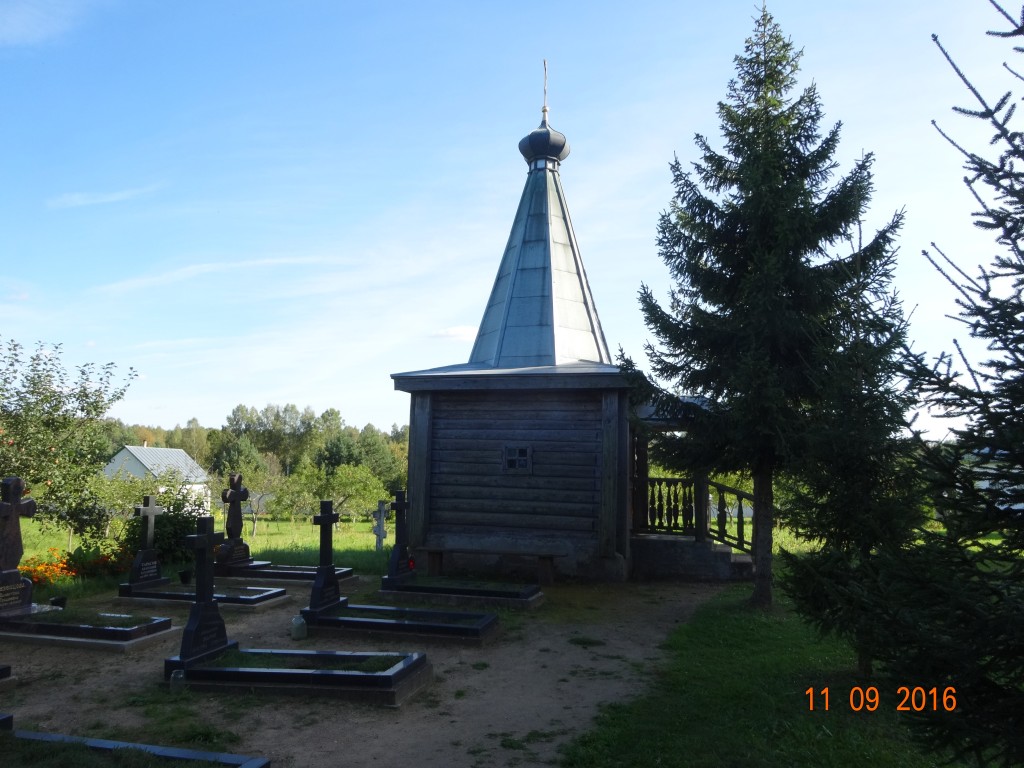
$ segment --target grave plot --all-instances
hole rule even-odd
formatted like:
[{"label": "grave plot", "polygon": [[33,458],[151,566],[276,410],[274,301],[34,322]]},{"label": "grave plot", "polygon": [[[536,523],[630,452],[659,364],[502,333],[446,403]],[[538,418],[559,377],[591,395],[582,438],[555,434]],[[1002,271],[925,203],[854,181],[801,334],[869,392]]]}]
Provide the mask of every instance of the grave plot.
[{"label": "grave plot", "polygon": [[[240,768],[270,768],[271,763],[268,759],[227,753],[220,753],[129,742],[77,737],[67,735],[18,730],[14,730],[13,714],[0,713],[0,733],[0,739],[9,738],[26,742],[37,742],[47,745],[47,753],[51,754],[65,746],[78,745],[83,746],[94,752],[111,753],[115,750],[131,749],[140,751],[167,761],[168,765],[179,764],[197,763],[227,766],[236,766]],[[73,755],[69,755],[69,760],[73,760]]]},{"label": "grave plot", "polygon": [[333,525],[338,519],[330,501],[323,501],[319,515],[314,517],[314,524],[320,525],[320,563],[317,578],[312,587],[309,607],[300,612],[309,632],[315,633],[356,634],[453,641],[482,644],[496,636],[499,629],[498,617],[493,614],[482,614],[369,605],[349,605],[347,598],[341,597],[337,581],[333,574]]},{"label": "grave plot", "polygon": [[[213,519],[208,517],[199,519],[196,534],[187,538],[195,552],[196,598],[183,634],[180,653],[164,661],[164,676],[170,686],[183,685],[191,688],[326,696],[396,707],[432,681],[432,668],[423,653],[360,653],[323,651],[240,649],[237,642],[229,640],[213,591],[213,551],[221,535],[213,533]],[[320,580],[319,595],[337,594],[337,582],[326,572]],[[325,512],[318,516],[324,530],[323,521],[334,516],[328,501]]]},{"label": "grave plot", "polygon": [[171,618],[99,612],[73,609],[58,609],[17,616],[0,616],[0,638],[39,644],[65,645],[90,649],[123,652],[161,640],[173,628]]},{"label": "grave plot", "polygon": [[[280,587],[262,586],[248,586],[218,585],[215,589],[214,598],[225,607],[252,610],[262,610],[279,604],[288,599],[286,589]],[[135,604],[150,605],[157,605],[161,603],[182,604],[191,603],[196,600],[196,589],[189,585],[170,584],[165,587],[149,589],[136,589],[129,595],[121,597],[121,601]]]},{"label": "grave plot", "polygon": [[422,576],[416,573],[414,561],[409,551],[407,514],[408,503],[403,492],[398,492],[391,508],[396,512],[396,536],[387,574],[381,581],[381,594],[394,598],[409,597],[455,606],[466,605],[517,608],[537,608],[544,602],[544,596],[539,585],[451,578],[440,576]]},{"label": "grave plot", "polygon": [[451,641],[477,645],[485,644],[497,636],[500,630],[498,617],[494,614],[407,608],[390,606],[348,604],[344,603],[332,609],[311,613],[305,608],[301,613],[312,634],[363,635],[397,638],[415,638],[419,640]]},{"label": "grave plot", "polygon": [[[251,559],[249,546],[242,538],[242,520],[241,503],[249,499],[249,490],[243,486],[241,474],[231,474],[230,487],[222,491],[222,500],[226,506],[226,539],[217,549],[215,561],[216,576],[234,579],[257,579],[264,583],[278,583],[311,582],[316,578],[317,568],[310,566],[275,564],[269,561],[259,561]],[[355,576],[352,568],[335,567],[335,576],[339,579],[349,579]]]},{"label": "grave plot", "polygon": [[53,605],[38,605],[32,602],[32,582],[21,576],[17,568],[23,553],[19,517],[33,517],[36,506],[35,501],[24,497],[24,484],[21,478],[9,477],[0,482],[0,639],[43,644],[61,644],[105,650],[125,651],[159,638],[171,629],[170,619],[156,617],[113,616],[85,610],[69,610]]},{"label": "grave plot", "polygon": [[424,653],[316,651],[259,649],[236,649],[199,663],[184,667],[165,660],[165,677],[172,686],[180,682],[193,689],[203,690],[323,696],[383,706],[397,707],[432,681],[433,671]]},{"label": "grave plot", "polygon": [[[142,517],[144,526],[144,546],[136,556],[128,582],[120,585],[119,596],[132,602],[150,604],[164,602],[193,603],[196,599],[196,591],[191,585],[192,572],[188,570],[180,572],[181,584],[172,584],[167,578],[160,578],[161,569],[153,546],[154,526],[155,517],[164,511],[152,504],[150,497],[145,497],[144,507],[136,507],[136,514]],[[223,605],[259,610],[279,604],[286,599],[286,590],[278,587],[264,586],[243,586],[222,585],[213,596]],[[225,546],[223,542],[224,534],[219,532],[216,543],[218,553]],[[228,552],[235,550],[230,546]]]}]

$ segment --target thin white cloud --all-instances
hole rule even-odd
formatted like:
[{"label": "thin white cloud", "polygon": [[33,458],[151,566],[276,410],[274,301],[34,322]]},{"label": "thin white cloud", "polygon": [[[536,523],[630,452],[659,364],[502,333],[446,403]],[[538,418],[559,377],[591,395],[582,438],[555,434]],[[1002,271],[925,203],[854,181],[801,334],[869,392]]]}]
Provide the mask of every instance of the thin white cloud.
[{"label": "thin white cloud", "polygon": [[129,189],[106,193],[66,193],[50,199],[46,203],[49,208],[72,208],[107,204],[121,202],[144,196],[157,190],[161,185],[155,184],[150,186]]},{"label": "thin white cloud", "polygon": [[0,46],[19,46],[39,44],[60,37],[72,29],[87,9],[89,4],[81,0],[12,0],[0,0]]},{"label": "thin white cloud", "polygon": [[257,259],[234,261],[212,262],[195,264],[161,273],[130,278],[98,287],[98,291],[110,293],[122,293],[183,282],[200,276],[269,267],[321,264],[341,264],[345,261],[337,257],[308,256],[306,257],[272,257]]}]

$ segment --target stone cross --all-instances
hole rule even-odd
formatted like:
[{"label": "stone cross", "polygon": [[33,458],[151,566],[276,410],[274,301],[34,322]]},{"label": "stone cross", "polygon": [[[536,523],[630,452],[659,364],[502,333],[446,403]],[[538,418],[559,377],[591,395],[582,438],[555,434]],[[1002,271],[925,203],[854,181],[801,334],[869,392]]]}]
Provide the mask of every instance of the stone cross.
[{"label": "stone cross", "polygon": [[319,567],[333,567],[333,525],[339,521],[339,515],[333,511],[333,500],[320,500],[320,514],[313,517],[313,524],[320,526],[320,552]]},{"label": "stone cross", "polygon": [[342,603],[337,576],[333,563],[333,525],[339,521],[339,515],[333,511],[333,502],[329,500],[320,500],[320,514],[313,517],[313,524],[320,526],[320,553],[319,566],[312,586],[309,610],[315,612],[326,610]]},{"label": "stone cross", "polygon": [[395,501],[391,503],[390,507],[396,514],[395,525],[396,529],[395,536],[395,543],[389,561],[388,576],[397,577],[410,574],[412,571],[408,546],[407,514],[408,506],[404,491],[398,491],[395,495]]},{"label": "stone cross", "polygon": [[214,518],[210,516],[197,518],[197,533],[185,537],[186,545],[195,551],[196,603],[213,602],[214,586],[214,548],[224,541],[224,532],[214,532]]},{"label": "stone cross", "polygon": [[136,505],[134,509],[136,518],[141,516],[143,528],[143,544],[142,549],[153,549],[155,537],[155,517],[166,512],[165,508],[156,505],[153,497],[148,495],[143,497],[143,506]]},{"label": "stone cross", "polygon": [[36,512],[36,501],[30,498],[23,499],[25,492],[24,481],[18,477],[6,477],[0,483],[0,571],[16,570],[23,554],[23,548],[19,517],[33,517]]},{"label": "stone cross", "polygon": [[380,552],[383,548],[383,540],[387,538],[386,523],[386,517],[388,509],[388,502],[384,500],[378,501],[378,508],[375,517],[375,524],[372,530],[376,537],[376,551]]},{"label": "stone cross", "polygon": [[228,504],[228,508],[225,528],[229,539],[237,539],[241,537],[242,527],[242,521],[241,502],[249,500],[249,490],[242,485],[242,474],[233,472],[229,477],[229,489],[222,490],[222,502]]}]

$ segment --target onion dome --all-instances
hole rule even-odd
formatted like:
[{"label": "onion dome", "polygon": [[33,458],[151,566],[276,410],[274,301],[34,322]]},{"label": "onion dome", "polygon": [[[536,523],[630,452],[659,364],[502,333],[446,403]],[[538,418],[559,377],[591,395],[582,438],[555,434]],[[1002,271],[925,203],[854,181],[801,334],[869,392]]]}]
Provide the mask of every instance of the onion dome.
[{"label": "onion dome", "polygon": [[542,109],[542,121],[539,127],[531,132],[519,142],[518,148],[528,164],[532,164],[535,159],[548,159],[556,161],[564,160],[571,151],[565,135],[549,127],[547,119],[547,106]]}]

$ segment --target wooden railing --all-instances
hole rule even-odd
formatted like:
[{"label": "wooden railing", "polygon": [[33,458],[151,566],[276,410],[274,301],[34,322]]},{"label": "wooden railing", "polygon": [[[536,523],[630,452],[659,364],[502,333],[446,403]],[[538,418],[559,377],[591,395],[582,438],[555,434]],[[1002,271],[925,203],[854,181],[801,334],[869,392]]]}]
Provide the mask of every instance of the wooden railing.
[{"label": "wooden railing", "polygon": [[753,496],[749,493],[718,482],[697,478],[647,478],[646,516],[638,515],[635,527],[637,533],[663,533],[693,536],[698,540],[713,539],[747,553],[752,553],[753,531]]}]

